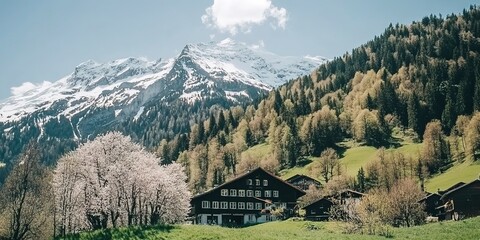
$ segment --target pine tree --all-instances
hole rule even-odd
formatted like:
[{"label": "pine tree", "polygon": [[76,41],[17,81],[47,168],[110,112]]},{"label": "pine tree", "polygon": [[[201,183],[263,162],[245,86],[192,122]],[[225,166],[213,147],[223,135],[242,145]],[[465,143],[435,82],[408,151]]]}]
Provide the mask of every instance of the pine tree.
[{"label": "pine tree", "polygon": [[357,190],[360,192],[365,192],[366,188],[366,179],[365,172],[362,166],[358,171],[357,176]]},{"label": "pine tree", "polygon": [[408,127],[412,129],[418,134],[420,134],[419,129],[419,111],[418,100],[417,96],[414,91],[409,97],[408,102],[407,112],[408,114]]},{"label": "pine tree", "polygon": [[446,104],[444,110],[442,114],[442,123],[444,127],[444,131],[448,134],[449,134],[451,129],[455,123],[456,117],[456,116],[452,94],[451,87],[448,87],[446,99]]},{"label": "pine tree", "polygon": [[476,79],[475,83],[475,87],[473,101],[474,107],[473,105],[474,111],[480,111],[480,74],[479,74]]},{"label": "pine tree", "polygon": [[226,125],[226,121],[225,117],[224,112],[222,109],[219,114],[218,125],[217,123],[218,127],[218,130],[221,131],[223,130],[224,131],[228,132],[228,127]]}]

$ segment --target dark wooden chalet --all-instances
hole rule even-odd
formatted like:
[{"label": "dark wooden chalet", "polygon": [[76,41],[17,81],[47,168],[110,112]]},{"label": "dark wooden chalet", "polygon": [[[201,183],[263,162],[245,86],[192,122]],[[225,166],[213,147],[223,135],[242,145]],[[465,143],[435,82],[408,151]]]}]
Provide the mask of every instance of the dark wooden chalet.
[{"label": "dark wooden chalet", "polygon": [[273,216],[270,213],[269,209],[276,208],[283,208],[288,212],[293,212],[297,204],[297,199],[305,194],[305,192],[261,168],[257,168],[208,191],[193,197],[191,201],[192,207],[191,211],[195,224],[208,224],[229,225],[233,226],[271,221]]},{"label": "dark wooden chalet", "polygon": [[425,205],[425,210],[428,216],[437,216],[438,213],[437,208],[437,207],[441,205],[441,200],[440,202],[441,195],[440,195],[436,193],[427,193],[427,195],[423,198],[419,200],[419,203],[424,203]]},{"label": "dark wooden chalet", "polygon": [[331,197],[331,198],[336,200],[342,205],[346,205],[352,203],[356,203],[360,201],[361,199],[365,194],[360,192],[355,191],[350,189],[346,189],[344,190],[339,192]]},{"label": "dark wooden chalet", "polygon": [[465,184],[464,182],[459,182],[455,184],[446,189],[442,190],[438,189],[438,194],[441,195],[442,195],[448,192]]},{"label": "dark wooden chalet", "polygon": [[444,204],[439,208],[440,212],[439,219],[452,220],[450,219],[457,220],[469,217],[480,216],[480,180],[478,179],[468,183],[464,184],[445,193],[440,199]]},{"label": "dark wooden chalet", "polygon": [[310,185],[314,185],[315,187],[320,188],[321,187],[321,183],[317,180],[305,175],[297,174],[287,179],[286,181],[300,189],[304,190],[304,191],[308,189]]},{"label": "dark wooden chalet", "polygon": [[328,219],[330,215],[330,209],[333,204],[333,202],[328,199],[324,198],[322,198],[308,205],[303,208],[305,211],[305,218],[306,220],[315,221],[319,221],[328,220]]}]

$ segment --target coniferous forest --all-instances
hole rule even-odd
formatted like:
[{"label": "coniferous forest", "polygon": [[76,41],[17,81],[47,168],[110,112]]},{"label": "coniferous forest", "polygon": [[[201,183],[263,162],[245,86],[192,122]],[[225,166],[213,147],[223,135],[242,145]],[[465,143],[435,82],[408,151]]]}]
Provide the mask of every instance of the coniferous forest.
[{"label": "coniferous forest", "polygon": [[[455,158],[450,152],[446,136],[470,137],[466,144],[466,157],[473,157],[478,151],[478,130],[473,130],[478,124],[478,114],[471,118],[475,111],[480,111],[480,10],[473,6],[458,15],[453,14],[445,17],[432,15],[409,25],[391,25],[379,36],[359,47],[321,66],[310,75],[293,80],[250,105],[232,107],[228,109],[211,109],[209,115],[198,116],[189,133],[172,135],[160,141],[156,150],[165,162],[178,161],[187,167],[191,188],[198,192],[222,183],[227,179],[254,166],[262,166],[274,172],[299,165],[305,156],[318,156],[329,147],[335,148],[337,142],[348,139],[378,147],[394,147],[396,143],[391,132],[399,129],[419,141],[433,141],[431,150],[424,150],[421,158],[415,164],[415,168],[426,168],[427,176],[446,169]],[[266,142],[271,145],[270,155],[264,159],[254,159],[241,153],[249,147]],[[153,132],[147,131],[141,139],[153,147],[158,140],[151,141]]]}]

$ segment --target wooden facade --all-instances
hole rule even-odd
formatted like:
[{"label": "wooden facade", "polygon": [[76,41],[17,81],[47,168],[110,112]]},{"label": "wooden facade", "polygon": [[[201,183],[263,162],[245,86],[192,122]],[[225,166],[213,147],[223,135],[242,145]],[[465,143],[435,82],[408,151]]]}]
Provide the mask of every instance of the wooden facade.
[{"label": "wooden facade", "polygon": [[273,220],[269,209],[283,208],[287,214],[292,213],[297,204],[297,199],[305,194],[305,192],[275,176],[261,168],[257,168],[221,185],[197,196],[193,197],[191,201],[192,207],[191,211],[195,224],[210,224],[235,226],[240,225],[264,222]]},{"label": "wooden facade", "polygon": [[328,220],[328,219],[330,215],[330,209],[333,204],[333,202],[328,199],[324,198],[322,198],[308,205],[303,208],[305,211],[305,219],[308,220],[315,221],[319,221]]},{"label": "wooden facade", "polygon": [[451,220],[457,220],[470,217],[480,216],[480,180],[478,179],[469,183],[461,185],[445,193],[440,199],[443,203],[443,205],[437,209],[440,211],[439,216],[440,219]]},{"label": "wooden facade", "polygon": [[424,203],[425,205],[425,212],[426,212],[428,216],[433,216],[433,217],[437,216],[438,211],[437,210],[438,206],[441,205],[441,200],[440,202],[441,195],[440,195],[436,193],[427,193],[427,195],[418,202],[420,203]]},{"label": "wooden facade", "polygon": [[322,187],[321,186],[321,183],[317,180],[305,175],[297,174],[287,179],[286,181],[300,189],[304,190],[305,191],[310,187],[308,186],[313,185],[318,188]]}]

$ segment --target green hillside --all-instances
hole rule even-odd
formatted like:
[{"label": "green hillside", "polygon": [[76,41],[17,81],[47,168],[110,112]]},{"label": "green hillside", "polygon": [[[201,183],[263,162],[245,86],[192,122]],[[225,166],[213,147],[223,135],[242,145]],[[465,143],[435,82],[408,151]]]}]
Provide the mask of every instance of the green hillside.
[{"label": "green hillside", "polygon": [[[464,161],[466,162],[456,164],[445,172],[436,175],[426,182],[426,191],[435,192],[439,189],[445,189],[460,181],[469,182],[480,176],[480,163],[469,161]],[[348,175],[355,176],[360,167],[365,167],[371,161],[376,158],[377,149],[370,146],[354,146],[350,148],[347,148],[340,160]],[[409,143],[407,142],[397,148],[393,148],[386,150],[389,152],[399,152],[403,154],[407,157],[417,158],[421,150],[422,144],[420,143]],[[258,158],[263,158],[270,152],[270,145],[263,143],[250,148],[244,152]],[[298,167],[282,170],[280,174],[282,178],[286,179],[296,174],[312,175],[308,171],[308,167],[311,163],[302,167]],[[314,161],[319,158],[313,157],[309,157],[310,160]]]},{"label": "green hillside", "polygon": [[480,176],[480,162],[465,161],[464,163],[456,164],[452,167],[443,173],[435,176],[427,181],[425,186],[427,191],[435,192],[439,189],[445,189],[461,181],[468,183],[472,181]]},{"label": "green hillside", "polygon": [[[134,227],[83,233],[68,239],[175,239],[179,240],[196,239],[233,239],[238,240],[245,239],[280,240],[285,239],[289,240],[294,239],[383,239],[386,237],[354,234],[343,234],[339,223],[331,222],[320,222],[298,221],[287,220],[285,221],[272,222],[238,229],[227,228],[216,226],[190,225],[184,225],[152,227]],[[391,239],[477,239],[480,235],[480,217],[479,217],[456,222],[452,221],[428,224],[421,226],[406,228],[391,228]]]}]

